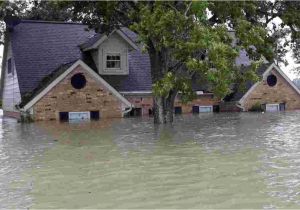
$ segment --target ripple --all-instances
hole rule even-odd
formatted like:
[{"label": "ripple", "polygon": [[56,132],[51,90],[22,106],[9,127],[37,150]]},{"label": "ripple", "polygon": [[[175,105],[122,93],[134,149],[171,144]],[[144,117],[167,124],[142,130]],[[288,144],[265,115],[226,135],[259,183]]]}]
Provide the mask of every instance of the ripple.
[{"label": "ripple", "polygon": [[[10,120],[4,119],[0,125],[0,208],[195,208],[264,208],[268,209],[281,208],[300,208],[300,149],[299,145],[300,139],[300,112],[287,112],[278,114],[240,113],[224,113],[208,115],[190,115],[176,117],[174,125],[153,125],[151,118],[136,118],[71,125],[64,123],[46,123],[23,125]],[[58,141],[54,143],[53,136]]]}]

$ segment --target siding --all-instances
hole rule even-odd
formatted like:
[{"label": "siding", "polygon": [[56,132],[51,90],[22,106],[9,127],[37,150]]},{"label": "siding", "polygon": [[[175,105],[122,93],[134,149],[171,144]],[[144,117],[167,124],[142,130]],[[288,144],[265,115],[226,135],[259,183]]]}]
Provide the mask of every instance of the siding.
[{"label": "siding", "polygon": [[2,69],[5,71],[3,75],[4,77],[3,97],[3,110],[6,111],[18,111],[15,107],[16,104],[20,103],[21,99],[20,91],[18,81],[17,75],[15,67],[15,64],[12,53],[11,43],[8,44],[6,61],[10,58],[12,59],[12,74],[7,74],[7,65],[5,65],[5,69]]},{"label": "siding", "polygon": [[[128,50],[129,46],[128,45],[118,34],[115,33],[110,36],[108,40],[105,41],[99,46],[98,51],[98,60],[95,60],[98,70],[100,74],[113,75],[126,75],[129,73],[128,60]],[[113,71],[115,70],[110,70],[106,69],[106,54],[109,53],[119,53],[121,56],[121,70]],[[96,57],[94,54],[93,56],[94,60]]]}]

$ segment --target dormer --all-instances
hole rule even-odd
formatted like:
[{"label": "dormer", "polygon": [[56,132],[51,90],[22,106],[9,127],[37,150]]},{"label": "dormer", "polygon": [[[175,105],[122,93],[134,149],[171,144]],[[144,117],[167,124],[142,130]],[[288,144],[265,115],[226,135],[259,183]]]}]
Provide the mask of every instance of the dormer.
[{"label": "dormer", "polygon": [[129,75],[128,53],[129,51],[138,49],[138,46],[121,30],[115,30],[108,35],[103,35],[97,34],[85,43],[80,46],[83,51],[90,51],[90,52],[97,67],[99,75]]}]

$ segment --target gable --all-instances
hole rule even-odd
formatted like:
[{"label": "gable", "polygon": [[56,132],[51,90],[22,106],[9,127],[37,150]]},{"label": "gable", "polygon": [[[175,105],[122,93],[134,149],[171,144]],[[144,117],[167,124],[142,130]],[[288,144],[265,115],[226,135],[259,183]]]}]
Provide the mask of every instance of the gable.
[{"label": "gable", "polygon": [[96,49],[105,42],[111,38],[116,37],[117,37],[125,44],[132,49],[138,50],[138,46],[134,43],[135,42],[121,30],[113,30],[109,35],[101,34],[96,34],[90,39],[86,42],[80,45],[83,51],[87,51],[91,50]]},{"label": "gable", "polygon": [[[247,110],[256,103],[264,104],[267,103],[284,103],[288,104],[288,109],[296,109],[300,108],[300,92],[297,88],[285,74],[281,71],[279,67],[272,63],[268,68],[263,74],[263,79],[252,86],[242,98],[239,102]],[[275,84],[270,84],[267,77],[271,75],[275,76],[276,80]]]},{"label": "gable", "polygon": [[96,73],[88,66],[82,61],[78,60],[70,67],[54,80],[38,94],[25,105],[23,109],[26,111],[27,110],[28,110],[40,100],[66,77],[73,71],[79,67],[81,67],[90,76],[97,82],[101,85],[103,86],[113,95],[126,107],[131,107],[131,103],[125,98],[117,91],[102,78]]}]

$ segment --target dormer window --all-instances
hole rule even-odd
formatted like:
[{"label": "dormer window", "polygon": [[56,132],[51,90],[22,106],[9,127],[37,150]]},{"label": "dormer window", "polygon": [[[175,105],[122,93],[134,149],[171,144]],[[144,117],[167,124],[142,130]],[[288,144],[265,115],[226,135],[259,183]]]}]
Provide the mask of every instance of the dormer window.
[{"label": "dormer window", "polygon": [[111,53],[106,55],[106,68],[109,69],[121,69],[121,54],[119,53]]},{"label": "dormer window", "polygon": [[12,74],[12,62],[10,57],[7,61],[7,74]]}]

